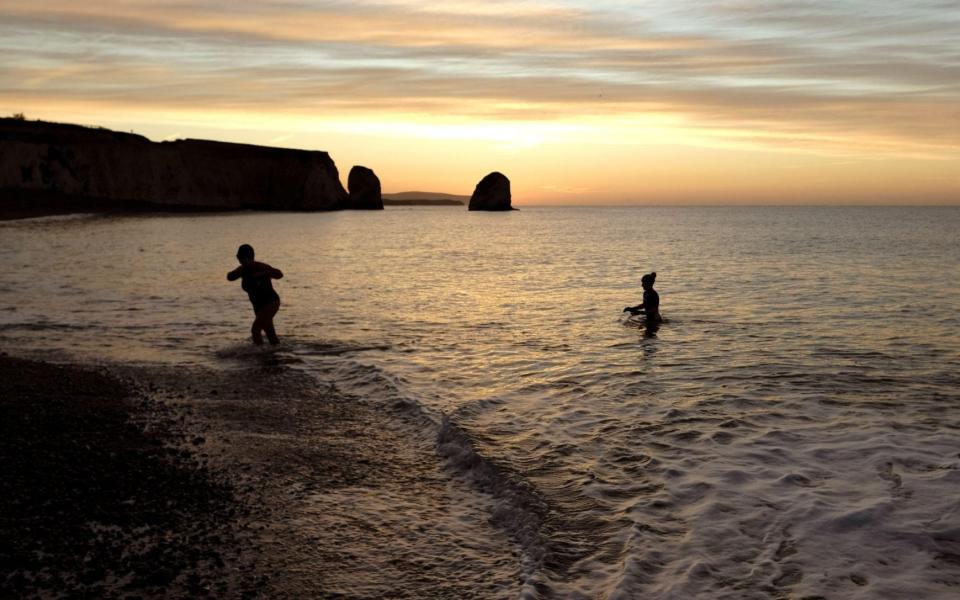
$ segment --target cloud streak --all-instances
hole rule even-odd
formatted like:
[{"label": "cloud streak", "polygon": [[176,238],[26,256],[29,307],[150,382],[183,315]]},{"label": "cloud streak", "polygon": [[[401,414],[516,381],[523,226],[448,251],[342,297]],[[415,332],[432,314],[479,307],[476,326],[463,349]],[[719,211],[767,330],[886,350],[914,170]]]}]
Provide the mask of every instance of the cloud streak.
[{"label": "cloud streak", "polygon": [[50,100],[175,109],[201,106],[216,110],[380,117],[384,112],[497,121],[632,120],[639,117],[666,116],[707,138],[728,143],[955,158],[960,155],[960,14],[944,2],[724,2],[714,3],[593,1],[432,3],[401,0],[370,2],[158,2],[109,0],[87,4],[54,0],[42,3],[9,0],[0,7],[0,103],[19,109]]}]

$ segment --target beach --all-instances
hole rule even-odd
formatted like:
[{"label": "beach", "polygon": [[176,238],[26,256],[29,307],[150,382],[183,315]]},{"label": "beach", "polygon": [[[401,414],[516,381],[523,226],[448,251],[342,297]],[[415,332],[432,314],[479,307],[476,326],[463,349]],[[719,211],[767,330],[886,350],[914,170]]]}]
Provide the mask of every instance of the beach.
[{"label": "beach", "polygon": [[538,0],[534,2],[190,2],[7,0],[0,11],[0,598],[293,598],[474,600],[956,600],[960,595],[960,63],[957,2],[731,2]]},{"label": "beach", "polygon": [[134,381],[102,369],[85,369],[17,359],[5,355],[0,357],[2,412],[2,507],[3,570],[0,592],[3,597],[76,596],[120,597],[129,593],[171,593],[184,596],[211,593],[233,594],[243,589],[256,589],[256,581],[244,580],[236,569],[243,537],[241,525],[247,518],[239,490],[210,469],[207,458],[197,449],[201,438],[192,438],[181,416],[139,391]]},{"label": "beach", "polygon": [[960,593],[960,49],[958,2],[594,2],[585,0],[300,2],[6,0],[0,8],[0,598],[463,600],[958,600]]},{"label": "beach", "polygon": [[[451,484],[434,466],[433,457],[421,455],[403,439],[402,425],[384,426],[385,419],[356,398],[348,399],[330,389],[320,390],[281,365],[227,374],[204,370],[114,367],[81,368],[2,356],[2,597],[489,598],[492,589],[506,594],[517,582],[472,579],[437,581],[435,562],[455,560],[460,541],[469,545],[486,519],[464,524],[463,539],[452,539],[404,520],[369,522],[356,512],[367,497],[399,505],[430,499],[442,504]],[[348,503],[327,503],[321,508],[337,526],[322,529],[301,526],[317,497],[337,496]],[[356,496],[354,510],[342,510]]]}]

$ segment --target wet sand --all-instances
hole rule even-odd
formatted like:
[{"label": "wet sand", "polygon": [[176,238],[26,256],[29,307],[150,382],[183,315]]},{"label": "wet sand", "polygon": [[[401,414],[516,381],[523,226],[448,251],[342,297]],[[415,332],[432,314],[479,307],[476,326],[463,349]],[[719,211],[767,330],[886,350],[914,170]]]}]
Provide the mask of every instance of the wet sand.
[{"label": "wet sand", "polygon": [[[474,540],[504,536],[489,525],[489,515],[478,511],[455,532],[413,527],[403,515],[404,507],[422,504],[462,511],[452,490],[463,485],[446,477],[428,444],[411,443],[412,425],[282,365],[266,363],[236,371],[159,367],[78,368],[0,356],[0,540],[0,596],[182,597],[465,598],[516,596],[518,557],[506,538],[478,549]],[[395,519],[365,519],[363,505],[372,499],[396,506]],[[463,562],[462,579],[434,577],[440,563]],[[500,564],[499,575],[469,568],[480,552],[484,564]]]}]

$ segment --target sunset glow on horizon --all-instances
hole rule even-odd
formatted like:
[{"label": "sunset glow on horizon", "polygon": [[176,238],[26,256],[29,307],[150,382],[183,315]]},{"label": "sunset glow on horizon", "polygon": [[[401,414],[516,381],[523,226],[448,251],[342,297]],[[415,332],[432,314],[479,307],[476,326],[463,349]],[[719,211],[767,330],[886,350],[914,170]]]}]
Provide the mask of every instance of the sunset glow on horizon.
[{"label": "sunset glow on horizon", "polygon": [[960,11],[944,2],[787,2],[587,1],[579,0],[425,2],[410,0],[339,2],[276,0],[254,3],[124,0],[103,0],[89,6],[70,2],[9,0],[0,7],[0,116],[23,112],[28,118],[87,124],[140,133],[152,139],[202,138],[328,151],[345,179],[352,164],[374,168],[386,192],[416,190],[469,194],[483,175],[496,169],[511,177],[515,204],[960,204]]}]

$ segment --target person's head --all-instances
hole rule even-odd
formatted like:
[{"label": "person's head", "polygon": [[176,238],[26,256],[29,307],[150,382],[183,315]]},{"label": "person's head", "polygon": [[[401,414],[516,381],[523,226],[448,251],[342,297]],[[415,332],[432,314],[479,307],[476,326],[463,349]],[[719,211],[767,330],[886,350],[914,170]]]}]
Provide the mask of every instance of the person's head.
[{"label": "person's head", "polygon": [[651,273],[643,275],[641,279],[641,284],[643,289],[651,289],[655,283],[656,277],[656,272],[651,272]]},{"label": "person's head", "polygon": [[253,247],[248,244],[244,244],[238,247],[236,257],[241,264],[247,264],[253,261],[255,256]]}]

